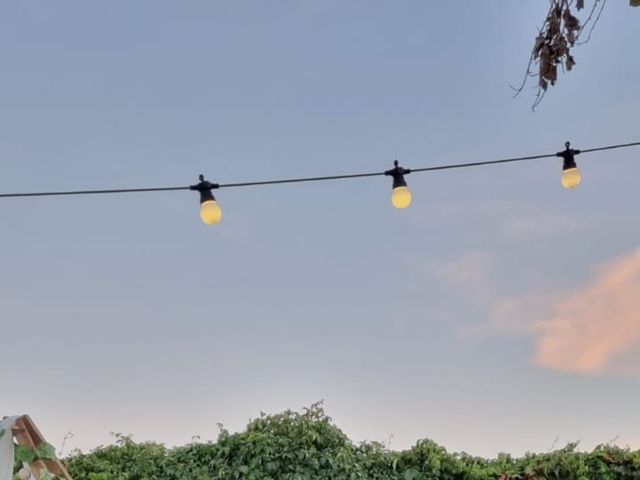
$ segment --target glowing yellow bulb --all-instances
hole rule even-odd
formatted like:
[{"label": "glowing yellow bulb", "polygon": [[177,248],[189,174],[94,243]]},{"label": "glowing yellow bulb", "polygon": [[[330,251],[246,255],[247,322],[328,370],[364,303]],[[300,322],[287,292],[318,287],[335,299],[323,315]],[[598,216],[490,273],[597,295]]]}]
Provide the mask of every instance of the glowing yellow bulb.
[{"label": "glowing yellow bulb", "polygon": [[567,189],[572,189],[578,186],[581,182],[581,175],[578,169],[576,167],[563,170],[561,181],[563,187]]},{"label": "glowing yellow bulb", "polygon": [[395,208],[402,209],[409,207],[412,199],[411,193],[406,186],[401,186],[393,189],[391,199],[392,204]]},{"label": "glowing yellow bulb", "polygon": [[214,200],[207,200],[201,204],[200,215],[202,222],[208,225],[214,225],[220,222],[222,215],[222,211],[218,203]]}]

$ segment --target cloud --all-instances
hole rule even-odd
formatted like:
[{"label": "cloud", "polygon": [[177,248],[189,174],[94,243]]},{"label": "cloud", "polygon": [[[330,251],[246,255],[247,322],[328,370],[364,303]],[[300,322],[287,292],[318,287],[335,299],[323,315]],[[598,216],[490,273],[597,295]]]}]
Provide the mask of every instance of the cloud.
[{"label": "cloud", "polygon": [[533,333],[536,337],[536,352],[533,360],[535,364],[552,369],[587,374],[599,374],[613,370],[617,372],[636,370],[637,366],[623,366],[618,361],[640,347],[640,249],[626,256],[604,265],[592,281],[583,289],[563,295],[554,301],[548,314],[544,319],[533,325]]},{"label": "cloud", "polygon": [[555,237],[570,234],[576,231],[582,224],[586,223],[584,219],[580,219],[567,215],[562,215],[555,213],[546,212],[534,214],[535,213],[524,214],[519,217],[513,217],[504,221],[504,230],[507,237],[518,240],[530,239],[534,237]]},{"label": "cloud", "polygon": [[439,276],[446,282],[460,289],[464,290],[467,296],[479,304],[485,304],[495,297],[495,293],[493,283],[487,280],[491,278],[493,265],[495,261],[493,255],[489,253],[480,251],[473,251],[465,254],[455,260],[443,265],[441,264],[436,270]]},{"label": "cloud", "polygon": [[[453,221],[457,223],[469,226],[481,225],[493,232],[498,232],[502,238],[510,240],[530,240],[542,238],[556,238],[576,233],[580,229],[600,228],[603,219],[592,213],[585,215],[578,215],[574,212],[562,213],[548,209],[541,211],[539,205],[531,205],[511,202],[492,201],[488,202],[460,202],[434,207],[425,207],[418,212],[414,212],[410,217],[412,225],[418,228],[433,228],[434,222],[441,222],[449,224]],[[610,215],[606,220],[611,221]]]},{"label": "cloud", "polygon": [[512,298],[499,298],[494,300],[489,308],[491,309],[490,316],[491,316],[490,327],[506,333],[525,335],[534,333],[536,325],[543,319],[549,316],[550,309],[556,298],[547,294],[528,294]]},{"label": "cloud", "polygon": [[637,355],[640,345],[640,249],[600,267],[592,279],[582,289],[553,294],[531,294],[518,298],[495,300],[492,306],[492,326],[504,331],[532,335],[535,343],[535,351],[532,361],[535,365],[559,371],[593,375],[609,373],[640,374],[640,362]]},{"label": "cloud", "polygon": [[440,270],[440,274],[443,279],[452,284],[458,286],[482,286],[486,284],[486,279],[490,269],[493,256],[486,252],[468,252],[457,259],[443,266]]},{"label": "cloud", "polygon": [[443,279],[455,286],[472,292],[487,308],[490,319],[489,326],[493,331],[532,337],[534,343],[533,364],[553,370],[590,375],[615,374],[640,375],[640,249],[604,264],[595,270],[593,277],[581,288],[557,292],[535,292],[513,297],[501,297],[498,293],[491,275],[493,256],[481,253],[470,253],[451,263],[440,272]]}]

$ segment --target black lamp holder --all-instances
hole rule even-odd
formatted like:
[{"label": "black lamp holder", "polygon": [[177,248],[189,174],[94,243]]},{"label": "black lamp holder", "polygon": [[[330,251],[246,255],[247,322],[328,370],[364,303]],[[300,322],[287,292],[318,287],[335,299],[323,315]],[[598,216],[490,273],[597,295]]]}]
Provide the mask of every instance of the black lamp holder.
[{"label": "black lamp holder", "polygon": [[403,175],[407,175],[411,173],[411,169],[406,169],[400,166],[398,160],[394,160],[394,168],[386,171],[383,173],[387,176],[391,176],[393,179],[393,184],[392,188],[394,189],[400,187],[406,187],[407,185]]},{"label": "black lamp holder", "polygon": [[219,184],[208,182],[210,181],[205,180],[204,175],[200,174],[199,177],[200,183],[190,186],[189,189],[193,191],[198,191],[200,194],[200,204],[204,203],[207,201],[215,201],[215,198],[212,192],[213,189],[217,189],[220,187]]},{"label": "black lamp holder", "polygon": [[576,162],[574,157],[582,152],[580,150],[572,149],[570,147],[570,142],[566,141],[565,144],[565,150],[557,153],[556,154],[557,157],[563,158],[563,171],[571,169],[577,168]]}]

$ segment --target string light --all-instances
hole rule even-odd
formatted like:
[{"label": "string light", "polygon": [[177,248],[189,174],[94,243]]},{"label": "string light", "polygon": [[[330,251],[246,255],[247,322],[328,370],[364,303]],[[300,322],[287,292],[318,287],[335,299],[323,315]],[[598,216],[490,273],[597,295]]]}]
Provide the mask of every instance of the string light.
[{"label": "string light", "polygon": [[190,190],[198,191],[200,194],[200,202],[201,206],[200,211],[200,217],[203,223],[210,225],[214,225],[220,222],[222,218],[222,211],[212,192],[213,189],[219,188],[219,184],[214,184],[205,180],[204,175],[199,176],[200,183],[190,186]]},{"label": "string light", "polygon": [[212,225],[219,223],[222,218],[222,211],[213,194],[213,190],[223,188],[243,187],[310,182],[353,179],[380,176],[391,176],[393,180],[391,201],[393,206],[401,209],[406,208],[410,205],[412,198],[404,176],[411,173],[426,172],[510,163],[528,161],[558,157],[563,158],[563,168],[561,182],[566,189],[573,189],[581,183],[581,176],[575,161],[575,155],[614,149],[620,149],[640,146],[640,142],[611,145],[580,150],[570,149],[570,143],[566,142],[564,151],[548,154],[508,158],[475,162],[439,165],[412,169],[406,169],[400,166],[397,159],[394,163],[394,168],[387,171],[315,177],[306,177],[223,184],[212,183],[206,180],[203,175],[199,176],[199,184],[186,186],[116,189],[82,190],[15,193],[0,193],[0,198],[17,198],[51,196],[85,195],[152,192],[180,191],[187,190],[200,192],[200,217],[205,224]]},{"label": "string light", "polygon": [[580,154],[580,150],[575,150],[570,148],[570,142],[565,142],[565,150],[556,154],[559,157],[563,158],[563,169],[561,179],[562,186],[566,189],[572,189],[578,186],[581,182],[581,174],[577,167],[575,159],[575,155]]},{"label": "string light", "polygon": [[392,189],[391,202],[394,207],[398,209],[403,209],[408,208],[412,200],[412,196],[404,177],[407,173],[408,175],[412,171],[399,166],[398,160],[394,160],[394,168],[386,171],[384,175],[391,176],[393,180]]}]

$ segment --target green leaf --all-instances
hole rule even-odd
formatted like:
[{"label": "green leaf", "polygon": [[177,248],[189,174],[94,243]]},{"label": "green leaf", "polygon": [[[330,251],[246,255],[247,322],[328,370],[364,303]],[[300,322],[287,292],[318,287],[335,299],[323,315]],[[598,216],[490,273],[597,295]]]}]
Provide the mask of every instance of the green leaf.
[{"label": "green leaf", "polygon": [[110,478],[108,473],[89,473],[88,475],[88,479],[91,480],[109,480]]},{"label": "green leaf", "polygon": [[420,477],[420,473],[417,469],[412,468],[407,470],[404,473],[404,480],[414,480]]},{"label": "green leaf", "polygon": [[55,449],[51,444],[45,442],[40,445],[35,451],[37,458],[47,460],[53,460],[57,459]]},{"label": "green leaf", "polygon": [[5,429],[0,429],[0,439],[4,436],[5,432]]},{"label": "green leaf", "polygon": [[15,448],[14,458],[19,461],[27,463],[33,462],[36,458],[36,453],[29,447],[21,445],[16,445]]},{"label": "green leaf", "polygon": [[40,472],[40,479],[43,480],[55,480],[56,477],[45,469]]}]

